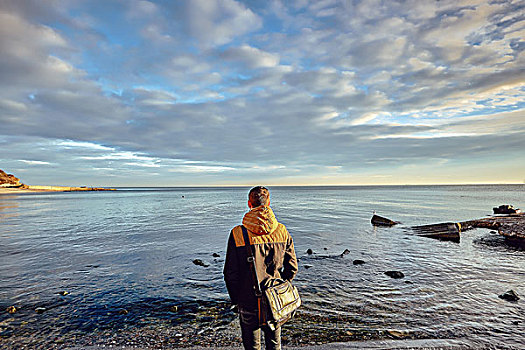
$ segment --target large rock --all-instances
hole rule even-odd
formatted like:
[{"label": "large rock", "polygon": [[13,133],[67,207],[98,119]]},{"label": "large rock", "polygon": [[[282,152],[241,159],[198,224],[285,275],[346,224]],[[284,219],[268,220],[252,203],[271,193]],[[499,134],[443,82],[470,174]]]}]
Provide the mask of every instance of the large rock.
[{"label": "large rock", "polygon": [[15,175],[5,173],[4,171],[0,169],[0,187],[19,187],[23,185],[21,184],[19,179],[14,176]]},{"label": "large rock", "polygon": [[499,295],[499,298],[509,301],[517,301],[520,299],[516,292],[513,290],[509,290],[503,294]]}]

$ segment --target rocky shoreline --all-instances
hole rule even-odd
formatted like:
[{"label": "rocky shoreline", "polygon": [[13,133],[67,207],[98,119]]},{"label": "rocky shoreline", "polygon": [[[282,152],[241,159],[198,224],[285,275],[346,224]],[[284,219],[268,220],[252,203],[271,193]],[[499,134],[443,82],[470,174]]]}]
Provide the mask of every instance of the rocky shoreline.
[{"label": "rocky shoreline", "polygon": [[[124,348],[157,349],[201,348],[241,348],[240,328],[237,315],[231,311],[227,302],[202,302],[173,312],[170,319],[150,314],[132,315],[138,311],[131,311],[127,314],[120,313],[122,320],[111,324],[100,324],[94,329],[82,331],[73,329],[52,335],[43,330],[32,329],[38,326],[35,319],[27,321],[4,320],[2,326],[11,328],[8,336],[5,331],[1,341],[4,347],[9,349],[22,347],[30,349],[44,347],[48,349],[80,349],[105,347]],[[400,331],[393,329],[375,329],[369,325],[348,315],[323,315],[300,311],[293,320],[285,325],[282,330],[282,343],[286,348],[293,347],[301,348],[315,346],[328,349],[332,343],[355,343],[381,341],[402,341],[406,342],[429,339],[436,341],[454,336],[446,332],[442,334]],[[126,316],[134,320],[125,321]],[[47,317],[57,317],[49,313]],[[46,317],[44,312],[40,317]]]}]

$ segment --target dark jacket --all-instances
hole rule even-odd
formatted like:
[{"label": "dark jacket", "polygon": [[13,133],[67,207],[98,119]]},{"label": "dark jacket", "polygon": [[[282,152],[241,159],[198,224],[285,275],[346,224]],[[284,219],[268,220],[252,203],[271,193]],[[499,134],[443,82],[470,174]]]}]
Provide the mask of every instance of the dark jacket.
[{"label": "dark jacket", "polygon": [[[243,225],[247,228],[250,241],[253,245],[257,275],[260,283],[271,278],[280,278],[291,281],[296,275],[298,268],[293,241],[285,226],[277,221],[271,208],[266,206],[260,206],[250,210],[243,218]],[[247,259],[247,253],[240,224],[232,230],[229,236],[224,271],[224,277],[226,285],[232,303],[244,308],[257,309],[257,304],[252,276]]]}]

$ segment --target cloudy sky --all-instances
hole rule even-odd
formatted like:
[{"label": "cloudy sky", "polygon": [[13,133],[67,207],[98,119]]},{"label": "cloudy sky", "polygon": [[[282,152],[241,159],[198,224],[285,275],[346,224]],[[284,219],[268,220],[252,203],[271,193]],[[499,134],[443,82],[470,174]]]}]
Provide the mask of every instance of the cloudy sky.
[{"label": "cloudy sky", "polygon": [[0,0],[0,168],[29,184],[115,186],[177,186],[200,185],[510,183],[525,183],[525,2],[505,0],[401,1],[306,1],[246,1],[220,0],[162,1],[130,0]]}]

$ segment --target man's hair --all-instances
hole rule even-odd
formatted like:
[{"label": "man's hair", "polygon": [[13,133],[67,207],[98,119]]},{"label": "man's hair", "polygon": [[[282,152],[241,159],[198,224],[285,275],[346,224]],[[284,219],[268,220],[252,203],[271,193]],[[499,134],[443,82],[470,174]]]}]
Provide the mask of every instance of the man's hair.
[{"label": "man's hair", "polygon": [[248,198],[253,207],[257,207],[262,205],[266,205],[270,196],[269,190],[266,188],[262,186],[256,186],[250,190]]}]

